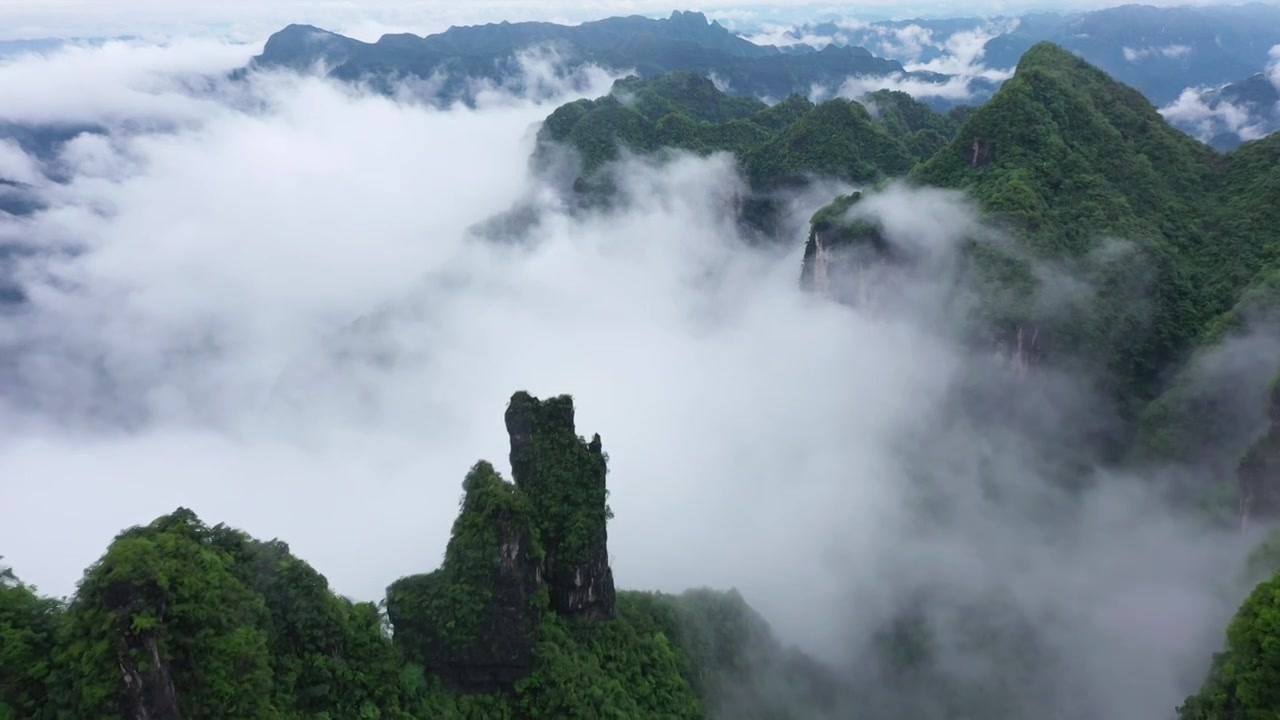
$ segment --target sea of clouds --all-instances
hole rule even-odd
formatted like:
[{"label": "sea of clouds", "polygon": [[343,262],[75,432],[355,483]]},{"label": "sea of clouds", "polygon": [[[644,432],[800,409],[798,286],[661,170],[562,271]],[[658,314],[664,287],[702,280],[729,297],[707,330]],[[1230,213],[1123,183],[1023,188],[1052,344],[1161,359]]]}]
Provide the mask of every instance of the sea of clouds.
[{"label": "sea of clouds", "polygon": [[[1059,717],[1156,717],[1196,687],[1240,594],[1229,572],[1253,538],[1212,532],[1168,508],[1146,480],[1086,470],[1087,493],[1070,495],[1059,486],[1062,456],[1090,451],[1070,433],[1098,411],[1082,378],[1021,370],[952,333],[967,296],[955,292],[961,242],[986,230],[962,194],[894,186],[859,209],[884,225],[889,240],[928,260],[876,303],[850,306],[802,289],[798,281],[808,216],[832,198],[830,187],[799,195],[776,243],[747,243],[731,208],[745,187],[731,156],[623,161],[619,202],[607,210],[572,211],[528,163],[538,122],[563,101],[606,93],[614,74],[596,67],[567,71],[542,54],[524,58],[544,102],[485,87],[475,107],[434,108],[408,92],[391,98],[313,76],[263,71],[230,81],[258,47],[196,39],[156,44],[126,40],[12,57],[0,63],[1,120],[33,126],[94,126],[46,154],[0,144],[0,176],[29,186],[47,205],[32,215],[0,217],[6,272],[26,298],[0,315],[0,551],[21,577],[52,595],[65,595],[118,531],[184,506],[262,538],[281,537],[346,595],[376,601],[396,577],[435,568],[442,555],[466,470],[481,457],[507,472],[503,407],[513,391],[574,395],[580,433],[600,433],[610,458],[610,554],[621,587],[678,591],[693,586],[738,587],[786,639],[835,662],[854,662],[875,631],[921,590],[961,604],[994,593],[1012,606],[1011,618],[1043,626],[1053,656],[1065,659],[1026,702],[1061,699]],[[472,228],[519,202],[533,203],[540,219],[513,243],[485,241]],[[950,655],[960,669],[968,650],[957,644]]]}]

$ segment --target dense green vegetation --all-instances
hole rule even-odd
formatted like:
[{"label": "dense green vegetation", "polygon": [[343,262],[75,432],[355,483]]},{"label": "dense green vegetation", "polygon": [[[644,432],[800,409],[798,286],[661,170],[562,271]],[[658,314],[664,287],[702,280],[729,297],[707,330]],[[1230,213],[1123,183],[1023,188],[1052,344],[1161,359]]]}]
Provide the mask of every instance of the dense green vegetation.
[{"label": "dense green vegetation", "polygon": [[[980,206],[987,228],[964,246],[967,268],[979,294],[972,330],[1001,340],[1026,329],[1037,338],[1036,361],[1077,370],[1084,366],[1114,404],[1119,422],[1108,438],[1111,461],[1146,467],[1174,465],[1195,466],[1199,486],[1165,488],[1213,513],[1206,519],[1237,523],[1274,519],[1280,510],[1280,393],[1274,381],[1279,362],[1264,348],[1234,345],[1274,331],[1279,302],[1280,137],[1265,137],[1224,156],[1167,125],[1146,99],[1059,47],[1040,43],[1024,55],[1015,74],[989,102],[966,117],[951,142],[907,175],[909,184],[961,189]],[[1280,659],[1274,649],[1280,641],[1280,566],[1275,535],[1249,559],[1245,582],[1263,580],[1230,624],[1225,645],[1202,688],[1179,711],[1181,718],[1203,720],[1275,717],[1280,711]],[[813,216],[804,278],[813,280],[819,242],[824,250],[892,255],[896,247],[879,226],[853,211],[866,192],[838,198]],[[1039,302],[1059,273],[1084,282],[1091,292],[1073,301]],[[917,630],[909,623],[895,649],[909,649]]]},{"label": "dense green vegetation", "polygon": [[[900,611],[872,642],[879,673],[854,680],[784,647],[738,594],[695,589],[679,596],[617,590],[607,556],[608,460],[599,436],[579,437],[568,396],[540,400],[521,391],[506,409],[512,481],[482,460],[469,469],[441,567],[391,582],[383,604],[350,601],[279,541],[260,541],[183,509],[120,534],[67,600],[50,600],[0,569],[0,720],[96,717],[211,718],[798,718],[846,716],[870,681],[902,702],[898,709],[942,703],[945,717],[1028,717],[1036,708],[1021,706],[1054,658],[1038,643],[1036,619],[1020,617],[1001,595],[949,598],[957,617],[952,639],[974,654],[1008,663],[999,686],[957,683],[933,663],[927,596]],[[1091,370],[1122,421],[1110,459],[1135,463],[1207,462],[1219,485],[1191,493],[1230,520],[1280,513],[1280,395],[1270,366],[1263,382],[1206,369],[1216,348],[1271,320],[1280,298],[1280,138],[1263,139],[1223,156],[1169,127],[1142,96],[1059,48],[1041,43],[1025,54],[1014,77],[981,109],[940,114],[898,92],[813,103],[795,94],[774,105],[723,93],[709,80],[686,72],[621,80],[606,97],[563,105],[541,127],[537,162],[550,163],[557,144],[577,151],[576,190],[606,198],[609,162],[629,152],[733,153],[758,200],[821,175],[867,185],[813,215],[803,279],[813,281],[817,256],[852,250],[910,263],[878,224],[849,214],[887,178],[963,190],[981,206],[990,232],[970,239],[965,257],[978,289],[972,331],[999,342],[1032,330],[1038,361]],[[1205,685],[1178,712],[1196,720],[1273,717],[1279,712],[1280,578],[1259,585],[1232,623]],[[1082,280],[1093,292],[1070,303],[1043,303],[1047,267]],[[1274,537],[1249,560],[1249,583],[1280,570]]]},{"label": "dense green vegetation", "polygon": [[1228,626],[1225,651],[1215,655],[1209,675],[1200,691],[1187,699],[1178,712],[1180,720],[1246,720],[1275,717],[1280,710],[1280,611],[1280,574],[1257,586]]},{"label": "dense green vegetation", "polygon": [[838,98],[817,104],[795,94],[773,105],[720,92],[709,79],[688,73],[672,73],[652,79],[627,78],[616,83],[608,96],[565,104],[552,113],[541,126],[533,161],[539,171],[554,167],[563,146],[576,151],[573,188],[579,200],[588,204],[608,201],[618,185],[609,165],[625,151],[641,155],[667,154],[677,150],[702,155],[723,152],[733,154],[751,188],[742,208],[743,219],[759,228],[768,228],[774,219],[777,191],[801,187],[817,177],[869,184],[903,174],[951,140],[964,112],[938,113],[900,91],[878,91],[856,101]]},{"label": "dense green vegetation", "polygon": [[33,589],[23,584],[6,568],[0,568],[0,717],[5,720],[53,718],[57,716],[52,710],[58,700],[50,694],[59,691],[61,678],[55,669],[55,653],[58,647],[58,632],[63,608],[58,602],[38,596]]},{"label": "dense green vegetation", "polygon": [[939,114],[900,91],[877,91],[856,102],[837,98],[817,105],[795,94],[774,105],[721,93],[709,79],[688,73],[673,73],[649,80],[632,77],[616,82],[609,95],[595,100],[580,100],[560,107],[547,118],[539,133],[538,159],[550,151],[549,143],[565,143],[580,153],[582,177],[589,177],[625,149],[640,154],[672,149],[702,154],[729,152],[737,155],[754,187],[766,191],[817,175],[864,182],[903,173],[947,142],[957,129],[959,113]]},{"label": "dense green vegetation", "polygon": [[[1110,80],[1105,74],[1055,46],[1041,43],[1024,55],[1015,74],[991,101],[968,118],[955,141],[912,174],[915,182],[966,190],[995,219],[1012,228],[1032,257],[1081,262],[1106,251],[1109,238],[1131,243],[1131,250],[1106,263],[1097,274],[1098,294],[1090,306],[1040,330],[1042,336],[1066,352],[1086,354],[1106,368],[1116,383],[1115,396],[1141,404],[1153,398],[1163,375],[1213,317],[1229,308],[1230,293],[1213,283],[1220,271],[1213,258],[1203,256],[1210,227],[1204,190],[1214,175],[1214,152],[1165,124],[1153,107],[1138,92]],[[1001,308],[1006,329],[1037,322],[1031,305],[1022,302]],[[1149,313],[1143,283],[1152,272],[1157,277]]]},{"label": "dense green vegetation", "polygon": [[[86,571],[74,597],[64,601],[43,598],[7,570],[0,570],[0,719],[31,720],[110,717],[193,718],[484,718],[703,718],[741,685],[749,695],[755,673],[767,671],[821,677],[819,667],[779,646],[766,624],[736,594],[697,590],[681,595],[614,591],[605,542],[605,464],[598,435],[588,443],[574,432],[572,401],[567,395],[542,401],[522,392],[513,396],[507,415],[516,484],[507,482],[483,460],[469,471],[442,567],[431,573],[403,578],[389,586],[385,606],[350,601],[332,592],[326,579],[277,540],[264,543],[223,525],[210,527],[186,508],[119,534],[103,557]],[[805,717],[796,707],[759,700],[744,717]]]},{"label": "dense green vegetation", "polygon": [[[1220,392],[1201,383],[1196,352],[1247,330],[1270,305],[1277,257],[1274,236],[1280,179],[1276,172],[1280,139],[1267,137],[1224,157],[1166,124],[1146,98],[1062,49],[1042,42],[1026,53],[1014,74],[991,101],[970,114],[946,146],[908,174],[914,184],[961,189],[978,202],[992,231],[989,237],[974,238],[969,254],[982,300],[974,310],[976,329],[1005,344],[1020,331],[1037,337],[1035,352],[1091,367],[1134,437],[1133,459],[1168,461],[1199,457],[1241,428],[1219,420]],[[845,226],[851,198],[843,198],[814,216],[813,225],[830,250],[874,236],[874,228]],[[1092,291],[1088,300],[1047,306],[1039,301],[1047,269],[1084,281]],[[1117,454],[1131,444],[1121,433],[1113,441]],[[1224,449],[1232,464],[1244,448]],[[1251,391],[1260,410],[1264,393]]]}]

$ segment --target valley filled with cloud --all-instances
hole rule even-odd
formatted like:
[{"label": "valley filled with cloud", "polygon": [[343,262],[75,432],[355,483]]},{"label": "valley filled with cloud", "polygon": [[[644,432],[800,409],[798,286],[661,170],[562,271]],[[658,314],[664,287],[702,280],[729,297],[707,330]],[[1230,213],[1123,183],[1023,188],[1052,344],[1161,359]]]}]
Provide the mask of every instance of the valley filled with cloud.
[{"label": "valley filled with cloud", "polygon": [[[0,246],[0,641],[0,717],[358,717],[985,718],[1226,720],[1225,707],[1265,707],[1271,611],[1280,509],[1280,258],[1275,243],[1280,74],[1279,8],[1124,7],[1013,16],[1027,7],[862,5],[857,11],[797,2],[677,13],[643,0],[586,9],[565,1],[192,3],[13,0],[0,9]],[[570,28],[517,24],[527,18],[571,23],[637,13]]]},{"label": "valley filled with cloud", "polygon": [[[976,605],[1007,604],[1010,619],[1042,627],[1023,689],[1007,696],[1015,714],[1052,700],[1058,717],[1143,717],[1174,706],[1198,685],[1242,590],[1221,569],[1238,563],[1257,535],[1212,531],[1171,509],[1149,479],[1095,470],[1079,429],[1102,421],[1087,371],[1028,373],[987,348],[972,348],[954,330],[971,300],[959,248],[972,235],[998,237],[963,193],[894,187],[859,207],[921,261],[854,306],[805,290],[798,281],[809,217],[846,186],[817,185],[788,197],[779,242],[762,244],[743,234],[733,211],[746,186],[731,155],[623,158],[616,204],[575,210],[529,164],[537,124],[563,101],[606,94],[617,70],[556,67],[553,56],[527,56],[524,70],[548,99],[530,100],[490,86],[472,107],[442,108],[313,76],[264,69],[230,80],[258,48],[193,38],[160,45],[126,40],[6,60],[0,69],[4,121],[73,129],[43,153],[12,141],[0,146],[0,174],[39,194],[42,210],[0,220],[3,265],[23,299],[4,308],[0,337],[0,501],[5,562],[47,594],[66,595],[118,530],[182,506],[264,538],[281,536],[345,595],[376,601],[392,579],[435,566],[445,548],[465,472],[479,457],[507,470],[502,411],[512,391],[574,395],[580,432],[599,432],[610,459],[610,559],[622,586],[675,592],[698,586],[739,589],[786,640],[835,663],[856,665],[877,629],[923,592],[953,599],[930,611],[948,629]],[[520,201],[537,208],[538,220],[517,239],[496,243],[473,230]],[[948,673],[996,677],[996,670],[963,660],[973,639],[958,629],[939,652]],[[1093,292],[1087,281],[1047,267],[1067,295]],[[1067,475],[1092,488],[1075,496],[1061,486]],[[954,53],[968,64],[977,57],[961,37]]]}]

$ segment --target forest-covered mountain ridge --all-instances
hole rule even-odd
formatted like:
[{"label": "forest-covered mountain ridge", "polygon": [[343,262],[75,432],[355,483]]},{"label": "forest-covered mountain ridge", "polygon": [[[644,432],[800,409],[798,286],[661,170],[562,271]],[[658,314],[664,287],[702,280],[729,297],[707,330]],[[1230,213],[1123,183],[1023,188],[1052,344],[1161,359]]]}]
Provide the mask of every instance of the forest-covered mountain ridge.
[{"label": "forest-covered mountain ridge", "polygon": [[[1111,458],[1183,461],[1207,451],[1227,429],[1239,436],[1264,427],[1271,370],[1249,381],[1252,415],[1229,422],[1186,406],[1199,358],[1233,334],[1248,332],[1277,261],[1273,232],[1277,218],[1277,138],[1270,137],[1222,154],[1171,126],[1148,99],[1060,46],[1045,42],[1025,52],[1009,82],[985,105],[939,113],[903,94],[886,91],[816,104],[796,95],[772,106],[721,92],[710,80],[686,73],[619,80],[607,97],[570,103],[554,111],[540,127],[534,167],[554,167],[560,147],[572,149],[571,195],[597,199],[612,193],[611,163],[623,151],[642,154],[728,152],[735,156],[751,193],[740,206],[744,221],[766,227],[779,208],[779,193],[822,177],[862,186],[862,192],[837,199],[813,217],[801,278],[811,282],[820,238],[827,261],[869,246],[891,252],[894,244],[858,219],[857,200],[889,180],[962,191],[978,203],[990,227],[1012,235],[1017,254],[981,251],[971,258],[984,295],[973,328],[999,347],[1019,346],[1025,358],[1069,360],[1097,368],[1101,390],[1113,398],[1120,423],[1112,439]],[[1066,263],[1098,290],[1091,303],[1043,317],[1036,264]],[[1212,464],[1227,480],[1246,449],[1221,446]],[[1123,253],[1098,253],[1105,247],[1124,248]]]},{"label": "forest-covered mountain ridge", "polygon": [[448,102],[469,99],[477,82],[489,82],[527,94],[539,88],[521,86],[520,53],[539,50],[552,53],[564,71],[590,64],[649,77],[677,70],[715,76],[738,94],[761,97],[784,97],[795,92],[808,92],[812,86],[837,86],[851,76],[901,75],[925,82],[944,82],[947,76],[931,72],[907,72],[900,62],[876,57],[861,47],[832,47],[816,52],[792,53],[753,43],[733,33],[700,12],[676,11],[663,20],[641,16],[615,17],[570,26],[541,22],[506,23],[459,27],[423,37],[406,34],[387,35],[370,44],[311,26],[292,25],[272,35],[250,66],[310,70],[321,64],[329,76],[348,81],[362,81],[389,91],[403,78],[417,78],[439,84],[431,89],[433,96]]},{"label": "forest-covered mountain ridge", "polygon": [[738,593],[693,589],[680,595],[616,590],[607,550],[606,456],[598,434],[589,441],[576,434],[571,397],[540,399],[518,391],[504,414],[511,447],[512,482],[484,460],[473,465],[462,483],[463,497],[440,568],[391,582],[384,603],[354,602],[331,591],[326,579],[279,540],[263,542],[225,525],[209,526],[187,508],[119,533],[102,558],[87,569],[73,598],[45,599],[6,569],[0,574],[0,718],[30,720],[79,717],[166,718],[588,718],[804,717],[814,701],[759,693],[751,680],[766,675],[793,677],[817,697],[838,693],[838,682],[817,663],[784,647]]},{"label": "forest-covered mountain ridge", "polygon": [[[1006,252],[975,254],[976,272],[990,279],[983,323],[999,337],[1035,336],[1022,350],[1032,357],[1068,357],[1105,368],[1104,381],[1133,440],[1118,443],[1117,452],[1148,461],[1190,461],[1227,434],[1261,434],[1266,421],[1272,367],[1234,380],[1250,387],[1250,417],[1226,419],[1204,405],[1215,391],[1200,386],[1198,360],[1229,338],[1257,330],[1266,320],[1278,255],[1273,233],[1278,218],[1280,138],[1272,136],[1221,154],[1170,126],[1146,98],[1069,52],[1046,42],[1025,53],[1014,75],[991,101],[970,113],[949,144],[907,174],[911,184],[962,190],[980,205],[989,223],[1015,236],[1018,258]],[[1054,319],[1038,315],[1036,263],[1068,263],[1097,289],[1092,302]],[[842,198],[816,215],[807,256],[813,259],[815,234],[822,235],[827,252],[883,237],[857,220],[856,198]],[[1222,448],[1211,464],[1229,480],[1245,448]]]},{"label": "forest-covered mountain ridge", "polygon": [[[887,95],[814,104],[796,96],[770,108],[724,100],[694,80],[626,81],[606,98],[563,106],[548,118],[539,139],[574,148],[582,160],[583,178],[607,166],[620,148],[642,153],[727,151],[735,154],[746,178],[764,194],[778,185],[757,182],[762,158],[779,157],[787,179],[826,175],[863,187],[814,214],[801,277],[812,286],[818,262],[830,285],[868,269],[868,256],[900,263],[911,255],[861,207],[895,178],[909,186],[960,190],[980,207],[985,228],[967,244],[965,272],[979,296],[969,332],[1034,368],[1088,371],[1116,416],[1099,441],[1099,462],[1124,469],[1184,467],[1198,480],[1189,488],[1172,479],[1162,491],[1232,523],[1272,523],[1280,511],[1280,419],[1275,383],[1280,363],[1259,355],[1225,373],[1215,357],[1249,336],[1277,331],[1280,206],[1280,135],[1249,142],[1228,153],[1219,152],[1171,126],[1147,97],[1060,46],[1042,41],[1022,55],[1015,72],[990,101],[975,109],[943,115]],[[1280,676],[1280,667],[1266,655],[1275,595],[1272,581],[1259,586],[1235,619],[1205,687],[1179,710],[1183,718],[1230,718],[1241,708],[1266,714],[1280,707],[1263,689]],[[1048,267],[1091,288],[1085,299],[1066,305],[1040,300],[1054,289]],[[904,139],[928,129],[944,138],[933,151],[913,155]],[[804,138],[819,138],[821,151],[808,153]],[[1154,472],[1151,477],[1181,478],[1183,474]]]},{"label": "forest-covered mountain ridge", "polygon": [[[1215,91],[1268,68],[1274,57],[1269,51],[1280,44],[1280,11],[1273,5],[1254,3],[1235,6],[1156,7],[1128,5],[1076,13],[1033,13],[1010,17],[921,18],[887,21],[837,17],[801,24],[786,32],[720,23],[699,12],[675,11],[668,17],[611,17],[570,26],[538,21],[455,27],[432,35],[390,34],[370,44],[307,25],[290,25],[272,36],[252,66],[312,69],[321,63],[332,77],[365,81],[390,91],[399,79],[428,80],[414,86],[445,102],[470,98],[475,82],[511,87],[521,84],[519,55],[537,48],[551,51],[569,77],[586,62],[648,78],[676,70],[714,76],[733,93],[776,100],[794,94],[834,93],[851,81],[858,89],[907,89],[935,109],[946,110],[958,104],[978,104],[990,98],[1019,57],[1039,41],[1055,42],[1141,91],[1181,127],[1226,149],[1273,125],[1266,108],[1243,103],[1226,106],[1238,93],[1219,96]],[[1229,125],[1219,132],[1205,134],[1213,123]],[[1239,119],[1241,109],[1249,111],[1250,119]]]},{"label": "forest-covered mountain ridge", "polygon": [[[1280,215],[1279,137],[1267,137],[1222,155],[1171,127],[1145,97],[1057,46],[1041,43],[1024,55],[1014,76],[993,99],[969,116],[946,147],[910,172],[910,182],[964,191],[977,200],[989,219],[1011,230],[1032,258],[1085,262],[1112,238],[1123,240],[1134,255],[1092,269],[1101,288],[1091,308],[1051,329],[1028,313],[1036,284],[1022,261],[1005,266],[1000,295],[1019,288],[997,313],[1007,335],[1020,327],[1037,327],[1042,350],[1083,351],[1104,366],[1122,417],[1132,420],[1139,457],[1170,457],[1180,447],[1180,460],[1194,455],[1189,436],[1217,437],[1211,428],[1191,422],[1188,409],[1170,410],[1196,370],[1196,358],[1234,333],[1250,332],[1264,321],[1258,293],[1268,287],[1277,259],[1274,238],[1275,221]],[[1265,423],[1268,383],[1275,367],[1251,380],[1258,427]],[[1169,433],[1189,422],[1175,440]],[[1019,265],[1025,274],[1008,273]]]}]

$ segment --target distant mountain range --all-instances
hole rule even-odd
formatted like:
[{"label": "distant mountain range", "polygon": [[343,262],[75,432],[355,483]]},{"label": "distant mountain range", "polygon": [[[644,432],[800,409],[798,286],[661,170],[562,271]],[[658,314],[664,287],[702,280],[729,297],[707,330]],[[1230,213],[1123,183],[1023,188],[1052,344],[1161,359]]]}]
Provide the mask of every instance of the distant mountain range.
[{"label": "distant mountain range", "polygon": [[[455,28],[425,37],[404,34],[386,35],[374,43],[362,42],[310,26],[292,25],[271,36],[252,67],[287,67],[302,70],[318,68],[334,78],[364,82],[390,92],[403,80],[413,80],[431,96],[448,102],[472,99],[477,89],[496,85],[523,92],[534,91],[520,77],[521,50],[543,48],[572,69],[590,63],[650,78],[670,71],[688,71],[711,77],[736,94],[778,99],[797,92],[808,95],[817,87],[833,91],[851,77],[896,77],[927,85],[943,85],[950,76],[930,71],[907,71],[900,62],[879,57],[860,47],[839,46],[791,51],[752,43],[698,12],[673,12],[666,20],[636,16],[612,18],[570,26],[539,22],[507,23]],[[954,100],[939,97],[939,104],[952,105]]]},{"label": "distant mountain range", "polygon": [[[589,63],[647,78],[678,70],[711,77],[723,90],[773,101],[798,93],[817,101],[833,96],[854,97],[880,89],[902,90],[939,110],[986,101],[1011,73],[1019,58],[1038,41],[1052,41],[1144,93],[1176,126],[1222,149],[1275,129],[1267,69],[1273,47],[1280,46],[1280,6],[1256,3],[1237,6],[1155,8],[1138,4],[1075,14],[1040,13],[987,19],[973,17],[866,22],[836,17],[797,26],[735,33],[699,12],[676,11],[663,20],[639,16],[615,17],[573,26],[542,22],[507,23],[454,28],[430,36],[392,34],[370,44],[307,25],[292,25],[272,35],[250,67],[316,70],[342,80],[362,82],[385,92],[406,91],[440,102],[470,101],[483,89],[497,87],[526,94],[547,95],[569,83],[583,83],[574,73]],[[528,62],[554,58],[558,85],[544,88],[530,86]]]},{"label": "distant mountain range", "polygon": [[[1074,14],[1041,13],[1017,17],[924,19],[870,22],[835,17],[786,29],[761,30],[747,36],[754,41],[810,49],[831,45],[863,47],[878,55],[901,62],[909,70],[930,70],[959,76],[981,77],[995,69],[1010,68],[1036,42],[1047,40],[1078,55],[1120,81],[1143,92],[1175,126],[1222,150],[1270,133],[1280,126],[1280,114],[1276,109],[1280,76],[1272,49],[1280,46],[1280,5],[1253,3],[1239,6],[1185,7],[1124,6]],[[980,88],[972,88],[974,100],[986,99]]]},{"label": "distant mountain range", "polygon": [[1177,100],[1161,109],[1162,114],[1172,123],[1203,141],[1221,150],[1229,150],[1245,142],[1270,135],[1280,128],[1280,61],[1265,72],[1255,74],[1241,81],[1210,88],[1187,88]]},{"label": "distant mountain range", "polygon": [[1175,101],[1186,87],[1222,85],[1255,74],[1268,63],[1270,49],[1280,43],[1280,5],[1254,3],[1236,6],[1190,7],[1158,7],[1131,5],[1074,14],[1038,13],[1018,17],[922,19],[865,23],[852,19],[832,19],[819,23],[801,25],[781,33],[750,35],[756,42],[799,43],[812,48],[829,44],[863,47],[881,56],[903,62],[909,68],[924,66],[944,71],[946,59],[978,61],[990,68],[1011,68],[1034,43],[1047,40],[1076,54],[1120,81],[1142,91],[1154,104],[1161,105]]},{"label": "distant mountain range", "polygon": [[[959,18],[867,22],[835,17],[795,27],[735,32],[701,13],[677,11],[665,18],[615,17],[571,26],[545,22],[504,23],[452,28],[434,35],[389,34],[370,44],[308,25],[291,25],[269,37],[263,49],[237,76],[255,68],[292,68],[361,83],[385,93],[406,93],[438,103],[473,102],[480,93],[496,89],[544,99],[589,84],[588,64],[649,79],[676,71],[708,77],[720,90],[773,103],[797,94],[817,103],[833,97],[859,98],[882,89],[903,91],[939,112],[987,101],[1010,75],[1019,58],[1034,44],[1047,39],[1144,93],[1172,125],[1221,150],[1272,133],[1280,124],[1280,6],[1254,3],[1240,6],[1159,8],[1133,5],[1076,14],[1047,13],[989,19]],[[92,128],[23,125],[6,121],[0,112],[0,139],[15,141],[28,155],[48,161],[67,139]],[[99,44],[107,39],[70,40],[38,39],[0,42],[0,56],[49,51],[66,43]],[[24,186],[10,182],[0,189],[0,213],[21,214],[39,207]]]}]

